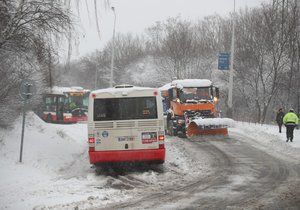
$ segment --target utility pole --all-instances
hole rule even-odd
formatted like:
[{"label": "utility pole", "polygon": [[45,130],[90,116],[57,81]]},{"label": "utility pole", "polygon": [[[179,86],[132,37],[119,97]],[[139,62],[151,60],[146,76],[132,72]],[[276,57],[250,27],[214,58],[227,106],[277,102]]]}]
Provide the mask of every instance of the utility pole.
[{"label": "utility pole", "polygon": [[50,89],[51,91],[53,86],[52,75],[52,70],[53,70],[52,66],[53,68],[52,63],[52,57],[51,52],[51,48],[49,45],[48,52],[48,63],[49,79],[49,83]]},{"label": "utility pole", "polygon": [[231,49],[230,64],[229,81],[229,85],[228,102],[228,111],[227,115],[232,118],[233,116],[233,106],[232,102],[233,88],[233,75],[234,71],[233,67],[234,57],[234,50],[235,32],[235,0],[234,1],[234,9],[232,23],[232,28],[233,26],[232,32]]},{"label": "utility pole", "polygon": [[95,76],[95,80],[94,89],[97,89],[98,77],[98,70],[96,66]]},{"label": "utility pole", "polygon": [[116,18],[115,9],[116,8],[112,7],[111,8],[114,14],[114,20],[113,31],[112,44],[112,48],[111,63],[111,68],[110,83],[110,87],[113,87],[113,80],[114,72],[113,74],[114,66],[114,54],[115,42],[114,44],[115,40],[114,41],[115,37],[115,30]]},{"label": "utility pole", "polygon": [[[298,38],[298,50],[297,54],[298,52],[297,65],[297,71],[298,75],[297,84],[298,82],[297,87],[297,112],[299,117],[300,113],[300,42]],[[300,20],[298,19],[297,29],[297,33],[300,34]],[[299,12],[300,10],[300,6],[299,2],[296,1],[298,0],[295,0],[296,7]]]}]

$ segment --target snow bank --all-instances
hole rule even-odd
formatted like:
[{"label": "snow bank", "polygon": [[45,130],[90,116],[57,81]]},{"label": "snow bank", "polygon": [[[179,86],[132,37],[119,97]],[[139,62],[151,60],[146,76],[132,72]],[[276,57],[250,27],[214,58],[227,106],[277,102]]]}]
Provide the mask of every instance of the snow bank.
[{"label": "snow bank", "polygon": [[12,130],[0,130],[0,209],[72,209],[76,208],[83,209],[88,209],[102,207],[109,203],[114,203],[134,198],[159,189],[164,186],[171,186],[185,179],[193,179],[207,173],[210,166],[207,159],[195,160],[191,158],[191,151],[198,152],[193,148],[188,149],[185,142],[178,138],[166,138],[166,160],[163,173],[151,169],[143,171],[132,172],[127,175],[116,177],[109,175],[96,175],[95,169],[91,168],[88,160],[87,135],[87,124],[81,124],[63,125],[46,123],[38,118],[34,113],[30,112],[27,116],[24,142],[23,159],[23,163],[18,163],[21,133],[21,117],[16,121],[15,126]]},{"label": "snow bank", "polygon": [[[86,137],[87,137],[87,125],[83,124],[64,125],[44,123],[34,113],[28,113],[27,118],[24,143],[23,163],[18,163],[21,131],[21,117],[16,121],[15,128],[11,130],[0,130],[0,209],[87,209],[104,207],[107,203],[114,203],[139,197],[144,196],[148,193],[162,189],[167,186],[172,186],[179,183],[201,177],[211,173],[212,167],[209,158],[199,151],[191,142],[175,137],[167,137],[165,142],[166,148],[166,160],[163,173],[153,170],[138,171],[117,177],[106,175],[97,175],[94,169],[90,168],[88,160]],[[285,128],[283,133],[278,133],[277,126],[252,124],[239,122],[234,122],[235,128],[229,128],[229,135],[236,135],[240,141],[246,141],[269,152],[284,156],[300,159],[300,130],[295,130],[295,137],[294,142],[285,143]],[[224,119],[228,123],[233,121]]]},{"label": "snow bank", "polygon": [[[74,161],[74,155],[82,154],[83,155],[85,151],[86,137],[86,129],[80,124],[73,125],[72,128],[65,125],[46,124],[31,111],[27,116],[24,140],[23,159],[24,164],[39,168],[45,172],[49,173],[53,172],[55,173],[65,166],[66,162]],[[19,119],[17,124],[11,133],[9,133],[7,137],[8,141],[4,141],[4,145],[1,149],[1,155],[3,155],[12,163],[16,162],[19,157],[19,153],[21,137],[21,120]]]},{"label": "snow bank", "polygon": [[[241,122],[236,122],[235,128],[229,128],[229,135],[235,136],[242,141],[249,141],[254,146],[276,157],[285,159],[289,161],[300,161],[300,130],[294,130],[294,137],[293,142],[286,142],[286,129],[283,125],[282,132],[283,133],[279,133],[279,128],[275,125],[264,125],[251,123]],[[244,140],[243,136],[249,138],[246,140]]]},{"label": "snow bank", "polygon": [[283,125],[282,128],[282,133],[279,133],[279,129],[277,125],[257,124],[253,123],[241,122],[236,122],[234,131],[238,131],[238,132],[246,135],[250,135],[254,138],[261,141],[265,141],[269,142],[269,140],[273,140],[283,142],[292,147],[296,148],[300,148],[300,128],[299,130],[295,129],[294,132],[294,137],[293,142],[290,142],[286,143],[286,129]]},{"label": "snow bank", "polygon": [[38,209],[45,206],[82,201],[87,201],[90,196],[95,196],[103,203],[108,202],[106,197],[111,197],[110,201],[117,201],[121,198],[128,198],[124,195],[120,196],[120,190],[110,189],[99,190],[93,186],[106,186],[107,178],[96,175],[89,165],[87,150],[87,124],[62,125],[46,123],[31,112],[27,114],[24,140],[23,159],[23,163],[18,163],[19,157],[22,122],[21,118],[17,119],[14,129],[10,131],[4,130],[0,130],[0,142],[1,146],[0,151],[0,209],[31,209],[35,207]]}]

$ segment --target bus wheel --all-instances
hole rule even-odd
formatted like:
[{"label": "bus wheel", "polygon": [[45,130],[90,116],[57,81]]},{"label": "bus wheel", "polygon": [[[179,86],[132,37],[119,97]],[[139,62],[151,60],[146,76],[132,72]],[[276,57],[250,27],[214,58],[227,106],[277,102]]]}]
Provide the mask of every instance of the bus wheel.
[{"label": "bus wheel", "polygon": [[165,170],[163,163],[164,165],[164,161],[162,160],[160,161],[154,161],[152,164],[151,162],[150,169],[155,171],[159,173],[164,173],[164,168]]},{"label": "bus wheel", "polygon": [[53,115],[49,114],[48,113],[46,121],[51,123],[52,121],[52,116]]}]

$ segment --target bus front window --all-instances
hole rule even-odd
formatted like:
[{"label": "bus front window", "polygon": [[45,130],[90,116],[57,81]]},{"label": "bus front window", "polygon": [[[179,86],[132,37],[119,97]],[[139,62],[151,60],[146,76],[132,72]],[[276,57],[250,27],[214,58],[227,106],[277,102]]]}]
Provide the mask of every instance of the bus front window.
[{"label": "bus front window", "polygon": [[83,106],[83,96],[69,96],[69,106],[71,110],[78,108],[82,108]]}]

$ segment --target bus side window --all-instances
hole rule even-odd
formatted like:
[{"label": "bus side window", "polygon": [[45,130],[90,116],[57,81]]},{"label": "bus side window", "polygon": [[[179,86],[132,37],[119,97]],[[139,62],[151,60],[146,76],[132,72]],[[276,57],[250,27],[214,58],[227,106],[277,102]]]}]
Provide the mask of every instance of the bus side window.
[{"label": "bus side window", "polygon": [[50,97],[45,97],[45,109],[46,111],[50,111],[51,99]]},{"label": "bus side window", "polygon": [[153,108],[155,105],[154,101],[150,99],[146,99],[146,107],[149,108]]},{"label": "bus side window", "polygon": [[45,110],[48,111],[55,111],[55,104],[53,100],[54,98],[50,96],[46,97],[45,98]]}]

